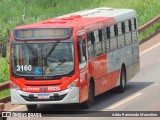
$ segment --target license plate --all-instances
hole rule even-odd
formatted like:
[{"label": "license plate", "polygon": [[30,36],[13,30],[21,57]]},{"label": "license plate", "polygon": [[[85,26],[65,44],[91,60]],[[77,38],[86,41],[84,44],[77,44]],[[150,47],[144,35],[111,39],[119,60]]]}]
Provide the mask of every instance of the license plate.
[{"label": "license plate", "polygon": [[49,95],[47,94],[38,94],[38,99],[49,99]]}]

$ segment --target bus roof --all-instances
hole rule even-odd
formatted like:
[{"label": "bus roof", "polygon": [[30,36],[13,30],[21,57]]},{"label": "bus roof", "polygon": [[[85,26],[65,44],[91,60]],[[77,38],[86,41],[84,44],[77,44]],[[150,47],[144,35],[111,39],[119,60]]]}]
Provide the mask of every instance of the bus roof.
[{"label": "bus roof", "polygon": [[76,12],[61,16],[47,20],[40,22],[28,25],[26,25],[20,26],[15,28],[18,29],[22,29],[39,28],[66,28],[82,26],[81,27],[88,25],[90,25],[90,27],[94,27],[90,24],[98,23],[99,22],[103,22],[107,25],[110,25],[115,23],[121,21],[132,18],[136,16],[136,12],[134,10],[130,9],[118,9],[110,8],[100,7],[102,8],[97,8],[89,10],[84,10]]},{"label": "bus roof", "polygon": [[84,17],[111,17],[115,18],[117,22],[122,21],[128,19],[129,19],[136,16],[136,14],[135,10],[131,9],[119,9],[111,8],[103,7],[99,7],[101,8],[97,8],[89,10],[84,10],[76,12],[61,16],[57,17],[60,18],[67,17],[71,15],[80,15]]}]

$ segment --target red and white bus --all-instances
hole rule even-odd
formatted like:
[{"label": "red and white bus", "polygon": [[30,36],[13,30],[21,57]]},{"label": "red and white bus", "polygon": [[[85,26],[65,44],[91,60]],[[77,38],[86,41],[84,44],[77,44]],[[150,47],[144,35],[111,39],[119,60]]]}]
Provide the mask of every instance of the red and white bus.
[{"label": "red and white bus", "polygon": [[120,92],[124,92],[127,81],[134,77],[139,70],[139,45],[137,27],[136,11],[129,9],[122,9],[104,8],[103,7],[89,10],[85,10],[69,14],[33,24],[20,26],[15,28],[11,36],[10,43],[11,43],[10,62],[11,100],[12,104],[25,104],[30,111],[36,109],[38,104],[59,104],[82,103],[87,107],[90,107],[94,101],[94,97],[111,89],[117,87]]}]

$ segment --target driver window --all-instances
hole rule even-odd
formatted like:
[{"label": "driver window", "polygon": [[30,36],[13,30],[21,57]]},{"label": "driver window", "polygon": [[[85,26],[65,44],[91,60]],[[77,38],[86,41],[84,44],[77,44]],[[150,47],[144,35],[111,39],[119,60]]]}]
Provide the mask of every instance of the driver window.
[{"label": "driver window", "polygon": [[86,62],[87,58],[86,57],[86,47],[85,40],[83,39],[81,40],[79,40],[78,43],[78,49],[79,63],[79,68],[81,69],[85,67],[86,66]]}]

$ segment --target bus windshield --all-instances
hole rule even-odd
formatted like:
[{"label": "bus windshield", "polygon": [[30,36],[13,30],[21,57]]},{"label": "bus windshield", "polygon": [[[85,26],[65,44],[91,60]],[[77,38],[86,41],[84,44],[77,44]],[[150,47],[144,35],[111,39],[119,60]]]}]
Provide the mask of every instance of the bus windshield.
[{"label": "bus windshield", "polygon": [[58,40],[53,42],[39,43],[31,43],[23,42],[13,43],[12,46],[12,69],[14,74],[20,76],[48,76],[65,75],[71,73],[74,69],[74,59],[73,42],[61,42]]}]

